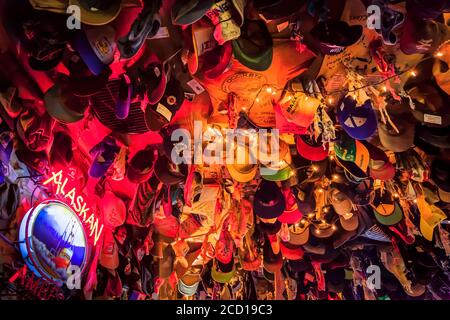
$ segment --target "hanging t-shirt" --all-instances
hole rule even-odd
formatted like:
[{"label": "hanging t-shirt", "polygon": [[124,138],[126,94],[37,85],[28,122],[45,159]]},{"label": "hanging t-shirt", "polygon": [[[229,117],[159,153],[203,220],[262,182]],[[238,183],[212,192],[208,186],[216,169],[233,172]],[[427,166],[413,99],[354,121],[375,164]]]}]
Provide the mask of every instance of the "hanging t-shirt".
[{"label": "hanging t-shirt", "polygon": [[[261,72],[250,69],[240,63],[237,59],[233,58],[231,66],[228,70],[218,77],[212,80],[197,79],[206,89],[210,96],[213,107],[213,111],[210,117],[210,123],[228,124],[228,117],[226,113],[228,100],[230,94],[234,94],[236,99],[235,103],[236,113],[238,113],[242,110],[248,112],[249,117],[257,126],[266,127],[275,127],[276,123],[273,102],[279,100],[283,89],[289,80],[303,73],[309,67],[315,55],[308,49],[301,53],[297,51],[294,41],[280,39],[273,39],[273,57],[272,64],[268,70]],[[270,90],[266,90],[269,86],[274,89],[279,89],[275,94]]]}]

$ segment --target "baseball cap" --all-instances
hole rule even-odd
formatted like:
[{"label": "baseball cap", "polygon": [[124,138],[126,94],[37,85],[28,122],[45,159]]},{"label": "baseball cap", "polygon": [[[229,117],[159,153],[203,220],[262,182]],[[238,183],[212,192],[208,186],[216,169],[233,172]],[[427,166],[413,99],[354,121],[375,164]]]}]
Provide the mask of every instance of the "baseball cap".
[{"label": "baseball cap", "polygon": [[81,120],[84,118],[84,114],[88,106],[88,102],[73,95],[70,87],[64,84],[59,84],[57,83],[48,89],[44,96],[45,107],[49,115],[53,118],[59,122],[66,123],[73,123]]},{"label": "baseball cap", "polygon": [[296,144],[299,155],[306,159],[313,161],[321,161],[328,157],[329,148],[329,144],[327,142],[325,145],[316,141],[314,141],[312,137],[308,135],[298,135],[296,139]]},{"label": "baseball cap", "polygon": [[228,283],[231,281],[235,274],[236,270],[235,265],[233,261],[229,264],[232,266],[231,271],[225,272],[221,270],[219,265],[216,259],[215,260],[214,258],[213,263],[211,270],[211,278],[215,281],[219,283]]},{"label": "baseball cap", "polygon": [[100,178],[104,176],[113,163],[120,149],[116,143],[115,139],[110,136],[106,136],[103,140],[93,147],[89,152],[93,159],[89,171],[89,175],[94,178]]},{"label": "baseball cap", "polygon": [[417,198],[417,204],[420,214],[420,230],[424,238],[429,241],[433,241],[433,235],[435,227],[440,224],[440,222],[446,219],[447,215],[439,208],[433,204],[429,204],[425,199],[426,198],[422,196]]},{"label": "baseball cap", "polygon": [[450,126],[450,101],[447,94],[441,92],[435,82],[421,82],[406,91],[412,99],[415,106],[411,111],[414,117],[420,122],[428,126],[441,126],[443,127]]},{"label": "baseball cap", "polygon": [[192,24],[201,19],[212,6],[213,6],[214,2],[213,0],[187,0],[189,1],[181,0],[177,0],[172,8],[172,20],[173,24],[178,25],[188,25]]},{"label": "baseball cap", "polygon": [[304,215],[310,214],[315,211],[316,207],[316,200],[314,194],[314,183],[308,183],[301,186],[297,185],[291,187],[292,192],[296,200],[299,211]]},{"label": "baseball cap", "polygon": [[[401,207],[398,203],[399,202],[394,202],[394,206],[393,204],[394,209],[390,214],[386,215],[380,214],[374,207],[374,213],[375,217],[380,224],[387,226],[391,226],[395,225],[401,221],[402,221],[403,217],[403,211]],[[383,206],[389,208],[393,206],[388,204],[388,205]],[[381,211],[384,213],[387,211]],[[380,206],[377,207],[380,208]]]},{"label": "baseball cap", "polygon": [[345,48],[354,44],[361,38],[363,30],[362,25],[353,25],[351,26],[347,23],[343,21],[330,19],[318,23],[310,32],[312,36],[319,41],[320,51],[325,55],[335,55],[343,52]]},{"label": "baseball cap", "polygon": [[369,174],[371,178],[376,179],[382,180],[384,181],[392,179],[395,177],[395,168],[384,151],[370,143],[366,141],[362,141],[363,145],[367,148],[370,157],[369,168]]},{"label": "baseball cap", "polygon": [[351,138],[345,133],[341,132],[338,140],[334,144],[334,148],[336,156],[336,163],[345,169],[346,172],[350,174],[356,178],[356,180],[360,179],[364,179],[368,177],[367,173],[369,165],[370,158],[368,150],[359,140],[355,140]]},{"label": "baseball cap", "polygon": [[351,199],[343,192],[336,188],[332,188],[329,193],[330,197],[330,202],[332,205],[335,211],[338,215],[347,215],[352,213],[353,209],[353,205]]},{"label": "baseball cap", "polygon": [[16,127],[17,133],[20,138],[25,144],[29,150],[34,151],[43,151],[51,144],[53,140],[53,136],[52,132],[56,122],[46,112],[42,115],[37,114],[33,109],[28,109],[20,115],[17,121]]},{"label": "baseball cap", "polygon": [[[244,145],[237,143],[235,148],[234,159],[233,163],[229,164],[227,162],[227,169],[233,180],[243,183],[252,181],[255,177],[258,169],[258,165],[250,163],[251,158],[249,147],[247,144]],[[240,156],[238,155],[245,155],[244,163],[237,163]]]},{"label": "baseball cap", "polygon": [[403,53],[408,54],[425,54],[434,52],[442,42],[448,39],[448,29],[444,24],[434,21],[417,19],[409,16],[404,23],[404,28],[400,40],[400,47]]},{"label": "baseball cap", "polygon": [[396,131],[389,123],[385,124],[380,122],[378,126],[379,139],[382,145],[386,148],[394,152],[403,152],[409,149],[413,146],[414,140],[415,126],[409,117],[404,116],[400,118],[392,119],[399,132]]},{"label": "baseball cap", "polygon": [[99,264],[104,267],[110,270],[115,270],[119,265],[119,258],[118,247],[112,231],[111,229],[105,227],[103,235],[103,242],[101,250],[101,253],[99,257]]},{"label": "baseball cap", "polygon": [[447,0],[433,0],[424,2],[419,0],[406,0],[406,8],[409,15],[422,19],[435,19],[439,17],[443,12],[450,10],[450,6]]},{"label": "baseball cap", "polygon": [[144,149],[139,151],[133,156],[128,165],[127,170],[127,176],[130,181],[136,183],[140,183],[148,180],[153,173],[154,165],[158,156],[158,151],[150,145]]},{"label": "baseball cap", "polygon": [[350,232],[357,230],[359,226],[359,220],[357,214],[353,213],[348,214],[340,215],[339,218],[341,226],[345,231]]},{"label": "baseball cap", "polygon": [[222,45],[227,42],[235,39],[240,36],[240,27],[244,21],[242,15],[238,14],[233,4],[239,2],[242,8],[245,4],[245,0],[236,0],[232,1],[228,0],[217,0],[205,15],[207,16],[214,26],[214,37],[219,44]]},{"label": "baseball cap", "polygon": [[273,55],[273,41],[265,23],[261,20],[252,20],[246,19],[241,29],[241,36],[238,38],[232,41],[234,57],[245,66],[256,71],[264,71],[271,67]]},{"label": "baseball cap", "polygon": [[99,208],[101,212],[103,221],[106,227],[112,229],[117,227],[125,223],[126,215],[127,211],[124,202],[120,199],[111,191],[106,191],[103,197],[99,199]]},{"label": "baseball cap", "polygon": [[255,193],[253,203],[253,208],[256,215],[262,218],[270,219],[279,217],[284,211],[286,207],[286,202],[282,192],[281,191],[276,182],[262,180],[259,185]]},{"label": "baseball cap", "polygon": [[90,70],[95,75],[99,75],[114,61],[114,53],[116,49],[115,32],[114,28],[110,26],[103,26],[101,27],[97,27],[85,28],[77,33],[74,38],[72,43],[74,48],[79,54]]},{"label": "baseball cap", "polygon": [[303,245],[307,243],[309,239],[310,231],[310,226],[309,222],[302,223],[300,222],[289,226],[289,242],[293,245]]},{"label": "baseball cap", "polygon": [[348,95],[342,102],[338,110],[338,114],[339,122],[350,137],[360,140],[364,140],[370,138],[374,134],[377,129],[377,117],[370,100],[367,100],[362,106],[357,106],[357,101]]},{"label": "baseball cap", "polygon": [[159,131],[161,128],[170,123],[173,118],[180,108],[184,101],[184,91],[179,82],[176,78],[172,78],[167,84],[164,94],[160,101],[156,103],[147,105],[145,113],[145,120],[149,129],[152,131]]},{"label": "baseball cap", "polygon": [[304,255],[304,251],[300,245],[294,245],[288,242],[280,241],[280,250],[283,257],[289,260],[297,260],[302,259]]},{"label": "baseball cap", "polygon": [[301,92],[295,92],[295,93],[283,96],[282,100],[280,101],[279,105],[288,121],[293,123],[303,128],[307,128],[313,123],[315,115],[318,109],[321,104],[320,100],[314,97],[309,96],[305,93]]},{"label": "baseball cap", "polygon": [[116,19],[120,12],[123,7],[136,7],[141,6],[141,2],[138,0],[69,0],[69,5],[77,5],[80,9],[80,18],[81,22],[88,25],[99,26],[107,24],[111,22]]},{"label": "baseball cap", "polygon": [[286,204],[286,208],[282,215],[277,218],[280,222],[290,224],[294,224],[298,222],[302,217],[302,213],[299,211],[296,198],[294,196],[290,188],[284,188],[282,191],[285,197]]},{"label": "baseball cap", "polygon": [[174,185],[182,182],[186,180],[187,174],[187,166],[184,164],[177,165],[172,162],[167,156],[163,154],[159,154],[158,158],[155,163],[154,170],[155,175],[159,181],[166,185]]},{"label": "baseball cap", "polygon": [[450,41],[446,41],[445,43],[440,46],[437,51],[439,53],[435,55],[435,59],[433,67],[433,74],[436,82],[443,91],[450,95]]}]

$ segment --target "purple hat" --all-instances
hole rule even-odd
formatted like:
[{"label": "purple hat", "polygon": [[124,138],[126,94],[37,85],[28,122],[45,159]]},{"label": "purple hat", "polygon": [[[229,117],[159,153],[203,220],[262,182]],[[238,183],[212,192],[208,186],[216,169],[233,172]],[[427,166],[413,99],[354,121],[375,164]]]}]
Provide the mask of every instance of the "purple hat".
[{"label": "purple hat", "polygon": [[116,49],[115,34],[115,29],[109,26],[90,28],[80,32],[75,36],[72,44],[74,49],[76,50],[94,75],[99,75],[114,61],[114,53]]},{"label": "purple hat", "polygon": [[90,150],[90,154],[92,155],[93,159],[89,172],[89,176],[96,178],[100,178],[104,176],[112,164],[113,164],[114,160],[120,149],[113,138],[108,136]]},{"label": "purple hat", "polygon": [[347,96],[340,105],[338,112],[339,123],[341,124],[346,132],[354,139],[363,140],[367,139],[373,135],[377,128],[377,119],[375,111],[373,110],[371,101],[367,100],[363,105],[357,107],[357,102],[351,96]]},{"label": "purple hat", "polygon": [[281,190],[278,186],[276,182],[262,180],[259,185],[255,193],[253,202],[253,206],[255,214],[260,217],[266,219],[271,219],[279,217],[284,211],[286,206],[285,198]]}]

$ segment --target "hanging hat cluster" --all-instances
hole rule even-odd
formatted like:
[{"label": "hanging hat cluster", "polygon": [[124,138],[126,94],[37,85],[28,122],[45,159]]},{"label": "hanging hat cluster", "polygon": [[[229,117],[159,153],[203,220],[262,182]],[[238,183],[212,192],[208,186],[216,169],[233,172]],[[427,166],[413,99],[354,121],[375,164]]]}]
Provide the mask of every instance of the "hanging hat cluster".
[{"label": "hanging hat cluster", "polygon": [[[18,277],[36,278],[49,283],[64,299],[160,300],[450,300],[450,6],[448,1],[335,0],[331,1],[201,0],[14,0],[0,3],[0,294],[11,299],[39,299],[43,296],[20,288]],[[68,281],[74,269],[81,273],[80,284],[75,290]],[[372,284],[374,265],[380,271]]]}]

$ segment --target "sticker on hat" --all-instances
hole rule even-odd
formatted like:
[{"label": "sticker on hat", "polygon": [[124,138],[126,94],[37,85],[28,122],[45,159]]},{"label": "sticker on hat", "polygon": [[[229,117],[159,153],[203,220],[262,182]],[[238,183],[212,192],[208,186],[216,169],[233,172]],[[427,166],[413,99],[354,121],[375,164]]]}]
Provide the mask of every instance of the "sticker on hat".
[{"label": "sticker on hat", "polygon": [[99,75],[114,61],[114,53],[116,49],[115,32],[114,28],[110,26],[102,26],[104,27],[86,28],[76,33],[72,44],[74,48],[78,53],[94,75]]}]

